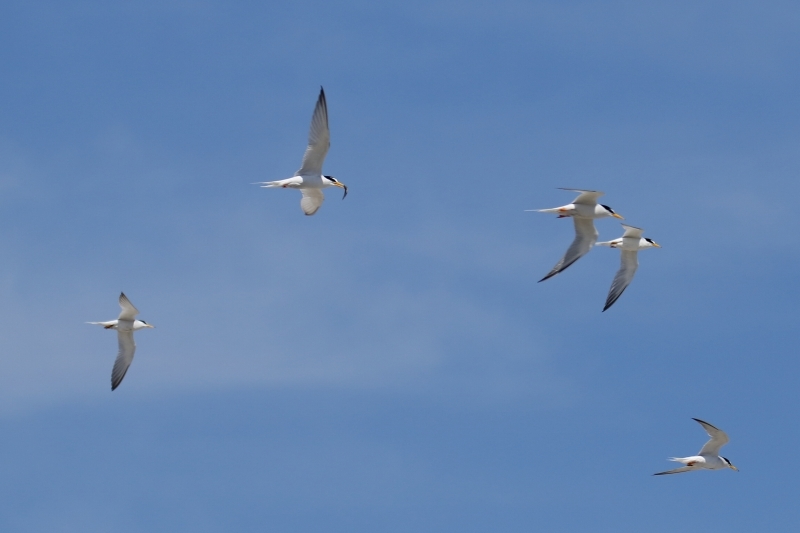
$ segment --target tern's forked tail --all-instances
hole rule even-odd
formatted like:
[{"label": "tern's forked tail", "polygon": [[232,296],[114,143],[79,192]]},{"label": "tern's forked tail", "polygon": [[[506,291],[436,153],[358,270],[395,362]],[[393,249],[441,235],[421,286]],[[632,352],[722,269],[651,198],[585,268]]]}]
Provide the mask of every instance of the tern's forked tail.
[{"label": "tern's forked tail", "polygon": [[111,320],[113,321],[99,322],[87,322],[87,324],[96,325],[100,325],[104,327],[106,329],[111,329],[116,327],[118,323],[118,320]]}]

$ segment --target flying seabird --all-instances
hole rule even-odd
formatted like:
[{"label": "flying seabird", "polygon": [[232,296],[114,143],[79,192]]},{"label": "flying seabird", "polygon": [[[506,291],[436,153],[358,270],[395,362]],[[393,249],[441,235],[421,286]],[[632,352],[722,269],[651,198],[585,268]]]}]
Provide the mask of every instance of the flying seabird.
[{"label": "flying seabird", "polygon": [[696,418],[692,419],[701,424],[711,438],[702,448],[697,456],[686,457],[682,458],[670,458],[668,459],[686,465],[672,470],[657,473],[653,475],[661,475],[674,474],[698,470],[719,470],[727,468],[737,471],[739,470],[726,458],[719,455],[720,448],[729,442],[729,437],[725,432],[706,422]]},{"label": "flying seabird", "polygon": [[581,193],[572,203],[561,207],[549,209],[531,210],[540,212],[557,214],[559,218],[572,217],[574,223],[576,236],[566,253],[547,275],[539,281],[544,281],[563,271],[587,253],[595,243],[599,235],[592,220],[607,217],[624,218],[607,206],[597,203],[597,199],[604,194],[603,192],[577,189],[561,189]]},{"label": "flying seabird", "polygon": [[90,324],[102,325],[105,329],[116,329],[118,333],[119,352],[113,367],[111,379],[111,385],[112,391],[116,389],[123,379],[133,359],[136,347],[133,337],[133,332],[146,328],[153,328],[155,327],[143,321],[134,319],[140,313],[128,299],[124,293],[120,293],[119,304],[121,308],[121,312],[118,319],[105,322],[87,322]]},{"label": "flying seabird", "polygon": [[661,246],[651,239],[642,237],[643,229],[622,224],[625,231],[622,237],[610,241],[597,243],[598,246],[608,246],[612,248],[621,248],[621,265],[612,283],[603,312],[612,306],[631,282],[638,267],[638,251],[649,248]]},{"label": "flying seabird", "polygon": [[304,213],[309,216],[315,214],[324,201],[323,188],[332,187],[339,187],[344,189],[343,200],[347,193],[347,187],[332,176],[322,175],[322,166],[330,145],[330,136],[326,100],[324,90],[321,88],[311,122],[307,147],[303,159],[301,168],[297,171],[293,177],[276,181],[256,183],[265,188],[272,188],[277,187],[299,189],[302,194],[300,205]]}]

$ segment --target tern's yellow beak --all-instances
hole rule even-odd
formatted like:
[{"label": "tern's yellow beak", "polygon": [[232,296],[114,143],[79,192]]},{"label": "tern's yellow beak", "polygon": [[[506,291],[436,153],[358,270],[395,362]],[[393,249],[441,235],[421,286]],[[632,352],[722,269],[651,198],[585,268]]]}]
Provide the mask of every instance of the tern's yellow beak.
[{"label": "tern's yellow beak", "polygon": [[731,468],[733,470],[738,472],[739,470],[738,468],[731,464],[730,463],[729,468]]},{"label": "tern's yellow beak", "polygon": [[652,244],[656,247],[661,248],[661,247],[662,246],[657,243],[653,241],[652,240]]},{"label": "tern's yellow beak", "polygon": [[625,218],[615,212],[612,216],[618,219],[623,220]]}]

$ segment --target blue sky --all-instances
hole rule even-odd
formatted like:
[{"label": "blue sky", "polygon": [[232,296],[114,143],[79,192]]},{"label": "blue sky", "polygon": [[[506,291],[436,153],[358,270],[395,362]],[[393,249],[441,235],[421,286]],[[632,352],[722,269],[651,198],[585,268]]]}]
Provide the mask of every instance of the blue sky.
[{"label": "blue sky", "polygon": [[[789,2],[516,2],[488,2],[97,2],[5,2],[0,9],[0,366],[0,526],[18,532],[414,531],[691,532],[797,530],[798,371],[795,332],[798,315],[796,204],[800,166],[799,7]],[[561,275],[539,284],[573,238],[571,222],[523,210],[559,206],[573,198],[556,187],[600,189],[606,202],[664,247],[643,252],[635,282],[609,312],[600,313],[619,260],[617,251],[598,248]],[[351,188],[346,201],[334,190],[315,217],[302,216],[296,191],[258,189],[251,182],[286,178],[298,169],[320,84],[328,96],[332,144],[324,169]],[[157,328],[137,334],[137,357],[118,391],[108,390],[117,339],[83,322],[115,318],[121,289]],[[742,470],[652,478],[670,465],[665,458],[696,453],[706,437],[692,416],[726,429],[732,440],[723,453]],[[622,235],[616,220],[597,222],[603,241]]]}]

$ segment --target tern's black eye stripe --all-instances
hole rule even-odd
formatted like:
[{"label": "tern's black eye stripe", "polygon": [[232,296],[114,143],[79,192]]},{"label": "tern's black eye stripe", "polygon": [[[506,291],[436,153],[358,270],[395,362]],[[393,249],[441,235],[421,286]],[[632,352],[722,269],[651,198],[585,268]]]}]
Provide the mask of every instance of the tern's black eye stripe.
[{"label": "tern's black eye stripe", "polygon": [[601,206],[611,213],[613,214],[614,212],[610,207],[605,205],[601,204]]}]

